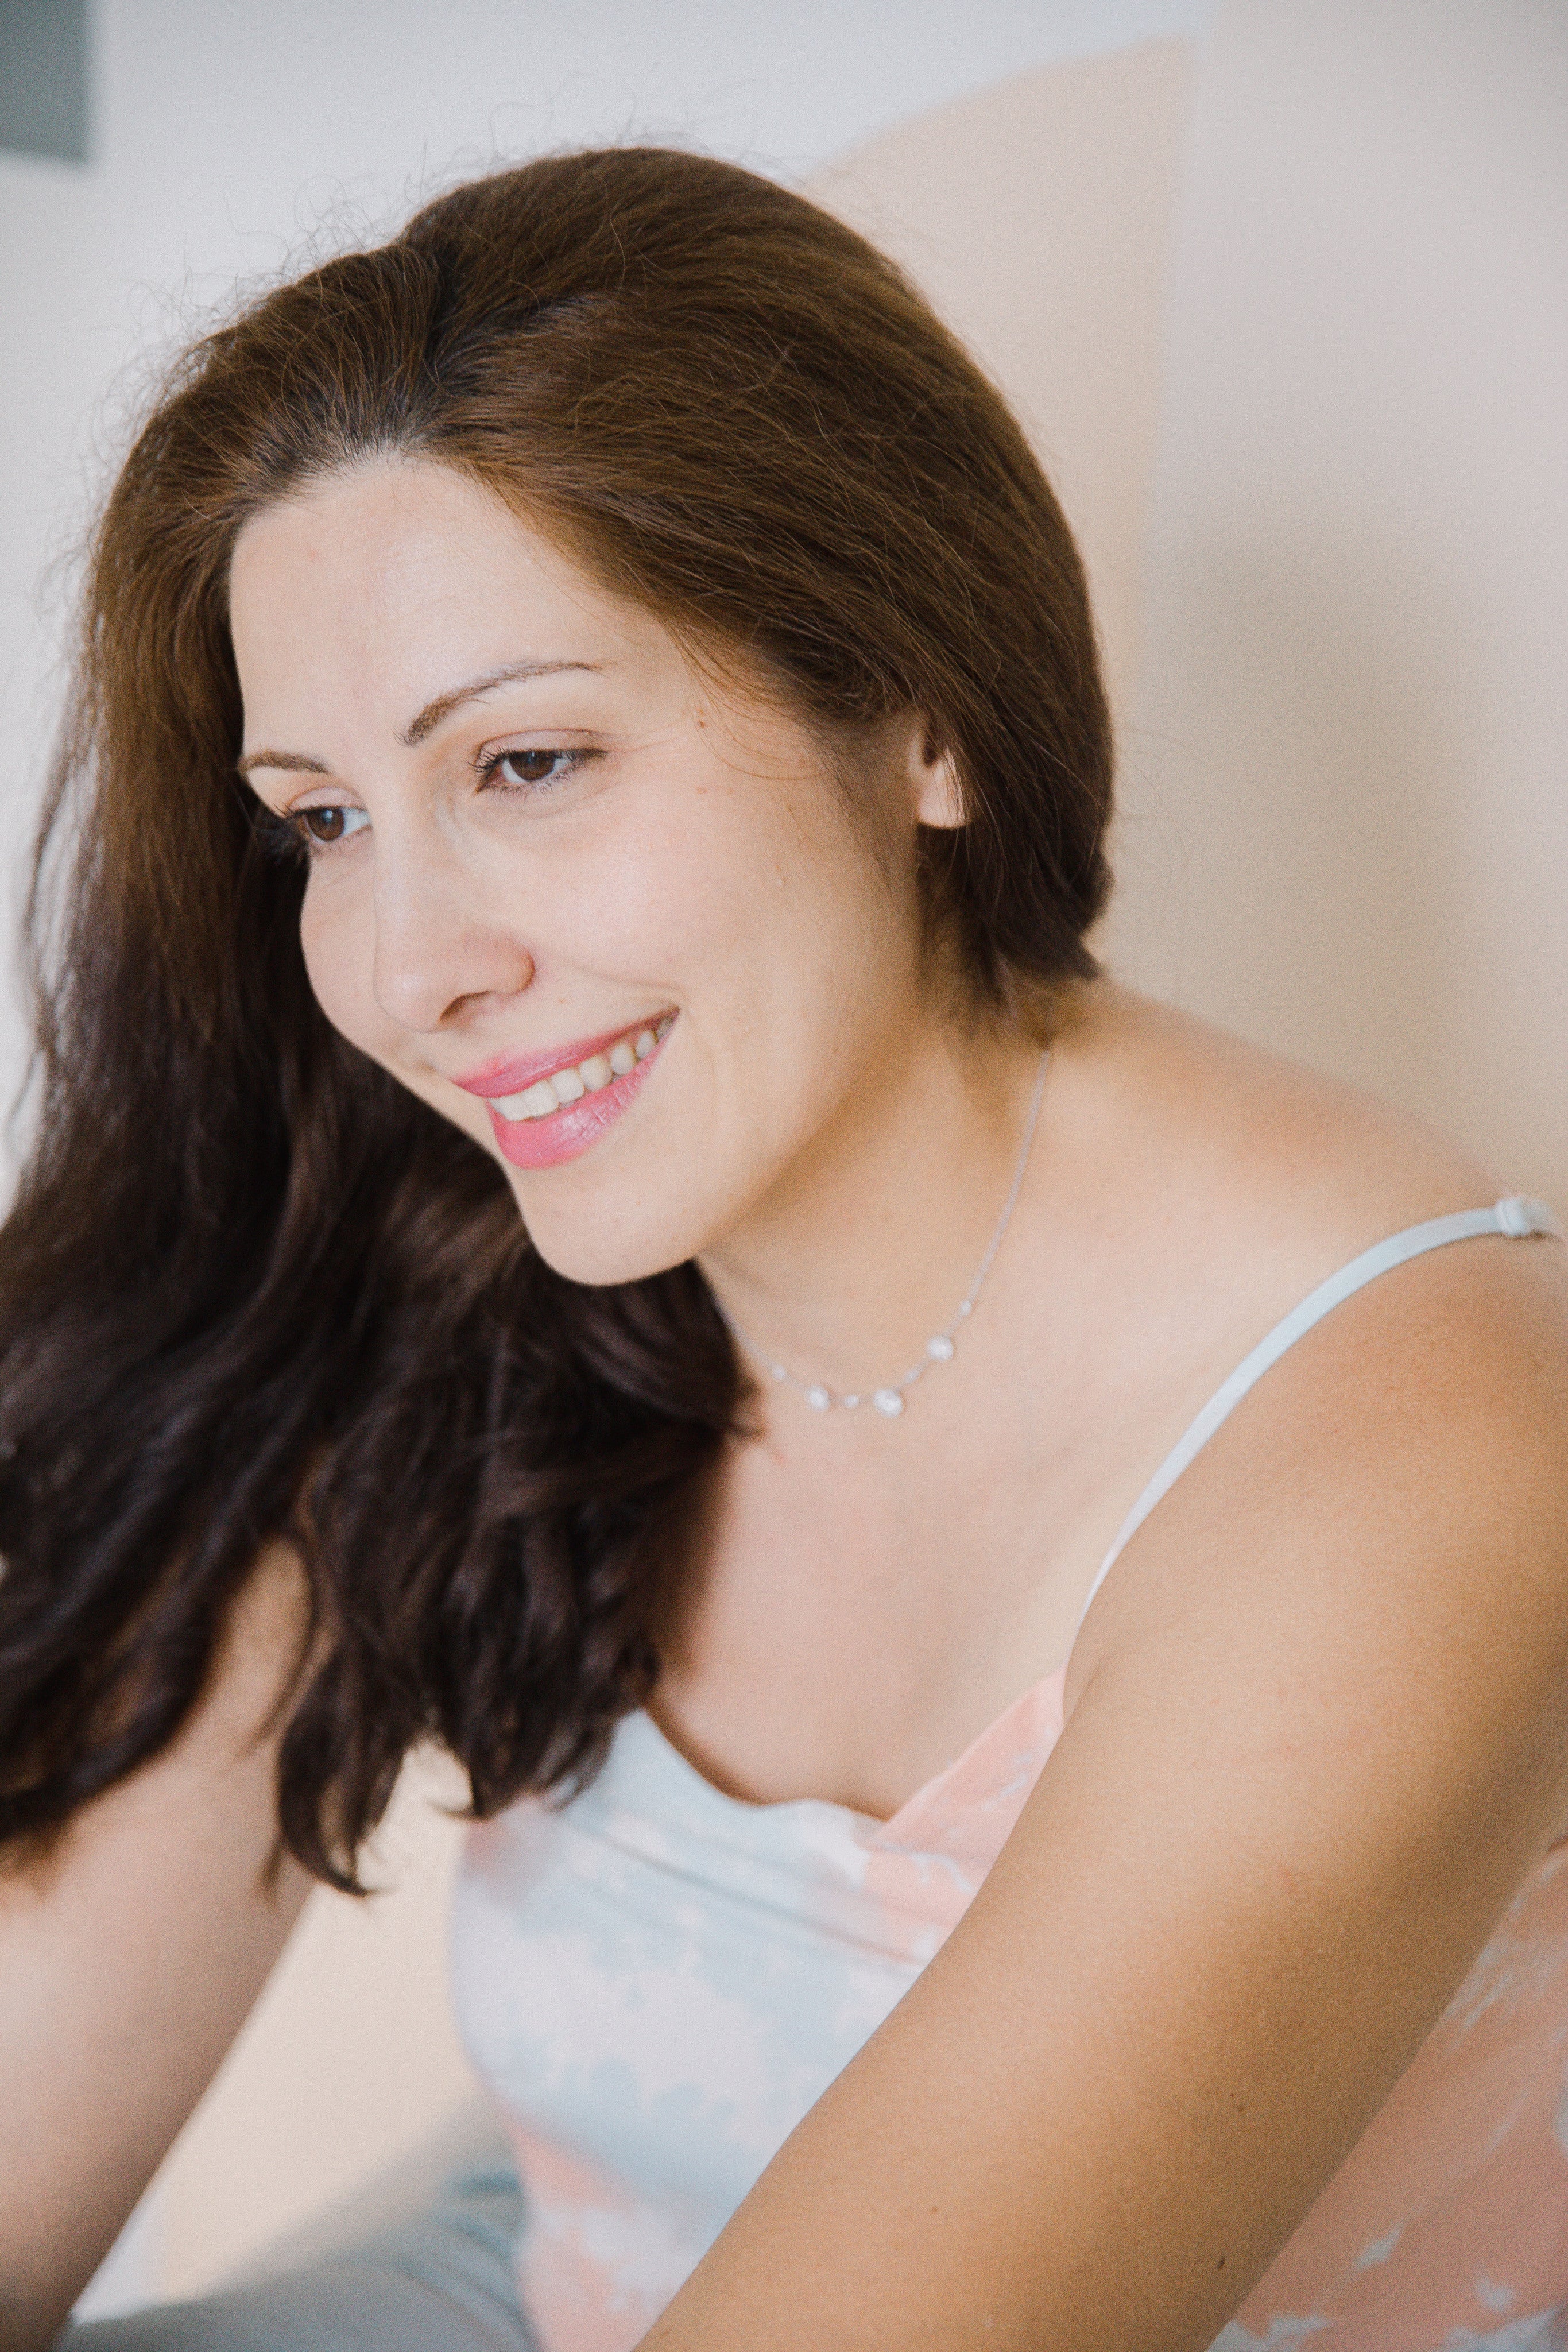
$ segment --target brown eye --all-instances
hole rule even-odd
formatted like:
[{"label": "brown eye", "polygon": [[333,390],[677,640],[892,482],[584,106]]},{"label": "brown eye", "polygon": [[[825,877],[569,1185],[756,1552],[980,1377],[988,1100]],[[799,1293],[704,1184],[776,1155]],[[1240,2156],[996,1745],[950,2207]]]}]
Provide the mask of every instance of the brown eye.
[{"label": "brown eye", "polygon": [[490,781],[504,787],[537,790],[560,782],[580,764],[584,755],[576,751],[549,748],[518,750],[497,755],[485,764]]},{"label": "brown eye", "polygon": [[293,812],[292,822],[310,841],[319,845],[335,845],[362,829],[370,822],[364,810],[337,806],[311,806]]}]

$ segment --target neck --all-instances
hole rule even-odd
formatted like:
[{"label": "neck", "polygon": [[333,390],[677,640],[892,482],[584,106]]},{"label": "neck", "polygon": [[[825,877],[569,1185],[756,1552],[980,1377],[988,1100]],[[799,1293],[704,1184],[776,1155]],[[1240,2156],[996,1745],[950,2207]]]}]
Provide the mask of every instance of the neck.
[{"label": "neck", "polygon": [[1041,1067],[1040,1045],[1017,1029],[965,1034],[946,1026],[920,1033],[853,1087],[783,1177],[700,1263],[759,1377],[776,1361],[801,1382],[867,1398],[924,1360],[929,1339],[951,1327],[993,1237],[1019,1168]]}]

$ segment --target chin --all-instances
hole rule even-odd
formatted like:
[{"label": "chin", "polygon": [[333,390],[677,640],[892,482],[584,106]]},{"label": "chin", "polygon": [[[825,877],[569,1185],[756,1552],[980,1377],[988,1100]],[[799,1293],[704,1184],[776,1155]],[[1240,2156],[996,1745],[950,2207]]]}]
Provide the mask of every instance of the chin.
[{"label": "chin", "polygon": [[531,1244],[547,1265],[564,1279],[584,1286],[604,1287],[631,1283],[670,1270],[696,1255],[708,1238],[706,1229],[675,1229],[669,1220],[604,1219],[599,1208],[542,1202],[538,1190],[507,1171]]}]

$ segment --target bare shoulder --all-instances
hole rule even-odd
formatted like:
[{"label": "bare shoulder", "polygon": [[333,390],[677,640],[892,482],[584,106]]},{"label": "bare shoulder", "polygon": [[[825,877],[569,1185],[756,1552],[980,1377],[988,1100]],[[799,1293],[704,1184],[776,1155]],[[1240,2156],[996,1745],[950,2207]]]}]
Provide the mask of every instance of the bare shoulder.
[{"label": "bare shoulder", "polygon": [[1228,1255],[1233,1269],[1304,1266],[1325,1251],[1335,1264],[1389,1232],[1454,1209],[1488,1203],[1513,1187],[1508,1178],[1418,1116],[1342,1080],[1318,1073],[1181,1011],[1113,985],[1087,991],[1058,1040],[1059,1077],[1071,1072],[1084,1129],[1098,1123],[1134,1181],[1139,1168],[1156,1175],[1159,1199],[1198,1244],[1205,1221],[1231,1236]]},{"label": "bare shoulder", "polygon": [[[1354,1639],[1369,1668],[1396,1679],[1438,1627],[1451,1635],[1430,1687],[1480,1705],[1477,1651],[1518,1668],[1506,1703],[1560,1710],[1568,1665],[1568,1255],[1561,1241],[1498,1237],[1437,1249],[1385,1274],[1325,1316],[1258,1385],[1160,1507],[1106,1585],[1084,1632],[1069,1696],[1113,1653],[1168,1632],[1171,1613],[1215,1611],[1235,1655],[1252,1641],[1257,1672],[1318,1658],[1331,1675]],[[1093,994],[1062,1040],[1076,1117],[1116,1135],[1131,1218],[1157,1216],[1195,1332],[1207,1333],[1208,1373],[1229,1366],[1322,1279],[1386,1235],[1450,1212],[1487,1206],[1517,1187],[1412,1115],[1160,1006],[1113,990]],[[1203,1299],[1217,1290],[1226,1304],[1207,1324]]]}]

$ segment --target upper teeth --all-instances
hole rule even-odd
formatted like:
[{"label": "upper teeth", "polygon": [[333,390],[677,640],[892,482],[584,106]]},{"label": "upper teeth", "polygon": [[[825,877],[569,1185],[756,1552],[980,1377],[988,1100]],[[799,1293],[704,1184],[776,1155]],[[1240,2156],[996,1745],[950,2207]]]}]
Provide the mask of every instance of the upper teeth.
[{"label": "upper teeth", "polygon": [[514,1095],[490,1098],[490,1108],[511,1122],[545,1117],[588,1093],[601,1090],[616,1077],[626,1076],[664,1040],[673,1024],[674,1015],[665,1015],[653,1025],[620,1038],[609,1052],[588,1055],[580,1064],[564,1068]]}]

